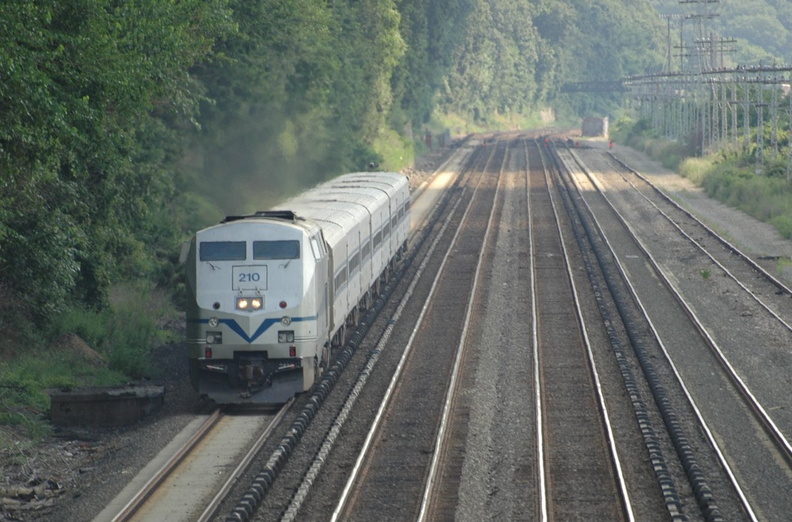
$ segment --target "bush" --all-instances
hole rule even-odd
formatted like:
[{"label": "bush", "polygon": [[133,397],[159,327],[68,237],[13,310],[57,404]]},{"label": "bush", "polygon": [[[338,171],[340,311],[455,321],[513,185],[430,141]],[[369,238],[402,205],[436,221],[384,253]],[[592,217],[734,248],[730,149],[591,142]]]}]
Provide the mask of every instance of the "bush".
[{"label": "bush", "polygon": [[708,175],[712,172],[714,164],[712,158],[687,158],[679,163],[679,172],[685,177],[689,179],[694,183],[698,185],[702,184]]},{"label": "bush", "polygon": [[162,333],[156,325],[173,310],[167,295],[145,283],[134,285],[122,285],[115,288],[110,295],[113,312],[107,325],[107,335],[101,351],[108,359],[111,368],[124,373],[130,377],[136,379],[152,376],[152,369],[149,365],[149,355],[155,343],[163,340]]},{"label": "bush", "polygon": [[163,334],[157,325],[174,314],[174,309],[165,293],[155,289],[150,283],[141,282],[133,284],[116,285],[110,292],[110,308],[101,311],[97,311],[74,308],[61,316],[49,338],[54,339],[73,332],[109,361],[109,368],[124,375],[129,379],[138,379],[152,376],[153,369],[149,367],[148,355],[156,342],[163,341]]},{"label": "bush", "polygon": [[792,239],[792,214],[786,212],[786,214],[777,216],[771,219],[770,223],[773,227],[777,229],[782,236],[787,239]]}]

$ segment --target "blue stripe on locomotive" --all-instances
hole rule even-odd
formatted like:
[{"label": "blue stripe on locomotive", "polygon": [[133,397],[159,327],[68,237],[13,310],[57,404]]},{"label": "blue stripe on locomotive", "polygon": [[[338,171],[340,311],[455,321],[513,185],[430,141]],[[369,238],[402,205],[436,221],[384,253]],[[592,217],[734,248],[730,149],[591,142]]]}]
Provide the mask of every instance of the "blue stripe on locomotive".
[{"label": "blue stripe on locomotive", "polygon": [[[219,319],[219,323],[227,326],[244,340],[249,343],[253,343],[257,339],[274,324],[280,323],[281,318],[269,318],[264,320],[252,336],[248,336],[244,329],[239,325],[235,319]],[[291,319],[292,323],[299,322],[317,320],[318,316],[311,316],[309,317],[297,317]],[[190,320],[190,322],[202,324],[208,324],[209,320],[207,319]]]}]

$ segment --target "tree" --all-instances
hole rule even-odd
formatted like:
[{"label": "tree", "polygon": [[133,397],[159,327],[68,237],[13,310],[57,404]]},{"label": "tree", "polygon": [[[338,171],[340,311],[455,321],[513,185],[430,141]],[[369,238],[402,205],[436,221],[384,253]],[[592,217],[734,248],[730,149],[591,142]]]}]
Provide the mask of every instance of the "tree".
[{"label": "tree", "polygon": [[178,144],[173,125],[193,118],[197,104],[186,69],[196,60],[210,54],[215,35],[231,30],[224,1],[189,0],[175,3],[75,1],[71,2],[25,0],[0,4],[0,165],[4,173],[0,194],[0,270],[3,286],[37,304],[33,308],[40,321],[75,299],[95,307],[103,305],[111,279],[121,276],[118,267],[138,274],[147,268],[141,251],[164,247],[146,233],[154,229],[150,220],[161,215],[172,193],[172,164]]}]

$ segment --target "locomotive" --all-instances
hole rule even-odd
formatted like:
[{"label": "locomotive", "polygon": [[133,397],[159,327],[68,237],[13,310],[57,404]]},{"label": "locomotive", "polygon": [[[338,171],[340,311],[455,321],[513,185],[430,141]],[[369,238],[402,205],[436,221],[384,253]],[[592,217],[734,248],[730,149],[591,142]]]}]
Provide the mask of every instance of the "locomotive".
[{"label": "locomotive", "polygon": [[220,404],[281,404],[299,393],[309,390],[329,365],[333,349],[344,345],[347,329],[356,325],[363,310],[369,308],[408,245],[410,198],[408,180],[403,174],[384,172],[363,172],[343,175],[307,191],[267,211],[225,218],[221,223],[196,232],[186,254],[187,306],[187,339],[191,382],[197,391]]}]

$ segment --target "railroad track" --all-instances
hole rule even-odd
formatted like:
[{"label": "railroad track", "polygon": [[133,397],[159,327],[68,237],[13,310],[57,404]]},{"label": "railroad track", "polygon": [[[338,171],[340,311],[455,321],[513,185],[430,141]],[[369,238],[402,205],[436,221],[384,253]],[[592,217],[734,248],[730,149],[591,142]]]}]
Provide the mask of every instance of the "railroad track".
[{"label": "railroad track", "polygon": [[[663,414],[683,468],[689,470],[694,462],[698,473],[687,473],[690,488],[705,520],[719,520],[724,512],[728,518],[782,520],[791,507],[785,491],[791,474],[789,444],[784,433],[789,426],[786,412],[772,410],[783,393],[771,370],[761,371],[761,361],[773,360],[773,350],[783,359],[791,336],[785,317],[788,304],[778,297],[787,292],[720,237],[626,169],[584,152],[586,167],[567,151],[561,151],[579,192],[612,247],[612,254],[641,308],[658,346],[646,348],[646,360],[655,358],[655,387],[664,388],[664,395],[654,399],[670,409]],[[762,346],[762,355],[745,348],[753,345]],[[747,328],[734,328],[738,323],[746,323]]]},{"label": "railroad track", "polygon": [[497,176],[506,155],[506,142],[494,148],[485,165],[473,181],[473,187],[467,203],[460,207],[452,239],[432,280],[429,298],[409,340],[378,413],[333,515],[333,519],[354,520],[398,520],[420,518],[426,483],[438,445],[444,400],[464,349],[461,339],[468,323],[469,297],[476,283],[477,269],[482,244],[487,233],[497,185]]},{"label": "railroad track", "polygon": [[[467,177],[477,188],[434,279],[422,313],[357,458],[331,518],[342,520],[362,520],[374,517],[381,520],[439,520],[483,514],[494,509],[516,517],[548,519],[583,516],[595,519],[632,519],[631,510],[615,447],[607,443],[609,429],[602,397],[596,394],[596,367],[585,354],[584,326],[557,328],[545,324],[540,342],[532,343],[529,335],[510,339],[515,348],[500,355],[515,368],[522,382],[492,380],[503,400],[502,409],[516,409],[508,418],[512,434],[527,427],[525,441],[501,441],[506,453],[495,458],[514,458],[489,470],[488,477],[470,477],[484,471],[468,468],[472,453],[493,451],[485,445],[476,444],[477,408],[483,405],[471,395],[479,361],[494,355],[481,346],[480,328],[484,325],[475,311],[494,295],[488,288],[494,276],[488,264],[498,257],[496,241],[509,230],[501,229],[516,218],[528,223],[526,152],[520,139],[497,145],[489,167]],[[524,261],[533,256],[525,250],[515,291],[529,305],[532,273],[545,284],[550,279]],[[509,482],[513,488],[508,498],[497,497],[498,485],[493,485],[489,501],[474,502],[477,493],[468,491],[472,484],[484,480]],[[572,321],[579,324],[575,295],[555,296],[557,288],[570,285],[568,270],[560,270],[561,282],[545,289],[572,312]],[[554,363],[546,360],[556,356],[569,339],[558,337],[568,331],[579,333],[573,351]],[[564,267],[559,229],[556,224],[550,231]],[[536,318],[562,317],[557,310],[533,310]],[[525,249],[526,227],[511,240]],[[515,318],[515,334],[528,322],[524,316]],[[527,390],[537,398],[526,402],[522,392]],[[542,345],[534,356],[528,347]],[[551,206],[547,206],[554,221],[557,217]],[[288,520],[296,518],[296,512],[289,511]],[[505,205],[505,199],[523,198]],[[590,383],[583,397],[578,393]],[[568,372],[574,364],[578,373]]]},{"label": "railroad track", "polygon": [[[272,415],[271,411],[219,408],[205,418],[183,444],[176,444],[165,449],[155,462],[164,462],[139,488],[133,484],[99,516],[98,520],[109,520],[120,522],[140,520],[199,521],[211,520],[217,509],[239,477],[250,464],[271,432],[291,406],[290,401]],[[124,502],[123,507],[114,514],[113,509],[120,502]]]},{"label": "railroad track", "polygon": [[538,421],[538,460],[544,463],[544,474],[540,475],[541,490],[545,492],[539,515],[542,520],[563,520],[582,516],[594,520],[633,520],[634,516],[617,448],[611,442],[613,438],[605,400],[601,392],[600,378],[586,331],[587,327],[581,311],[582,307],[571,269],[572,262],[564,240],[566,218],[552,186],[557,181],[552,178],[536,142],[531,142],[529,158],[529,207],[531,211],[531,240],[534,264],[534,300],[536,340],[534,354],[536,369]]},{"label": "railroad track", "polygon": [[[362,319],[361,326],[315,393],[298,397],[294,407],[264,445],[263,458],[244,472],[233,472],[236,485],[210,510],[227,520],[442,520],[455,518],[659,520],[783,519],[789,475],[785,444],[789,412],[770,401],[782,396],[776,386],[764,382],[760,363],[787,346],[783,332],[792,308],[789,291],[746,261],[683,212],[610,157],[550,150],[512,135],[473,149],[465,167],[412,241],[409,255],[371,314]],[[770,333],[763,357],[744,353],[745,340],[728,328],[715,325],[707,299],[691,288],[690,273],[703,281],[716,281],[740,320],[749,323],[752,339]],[[679,258],[706,268],[684,272]],[[730,360],[733,374],[720,370]],[[185,520],[199,520],[195,510]],[[769,420],[756,420],[763,410]]]}]

